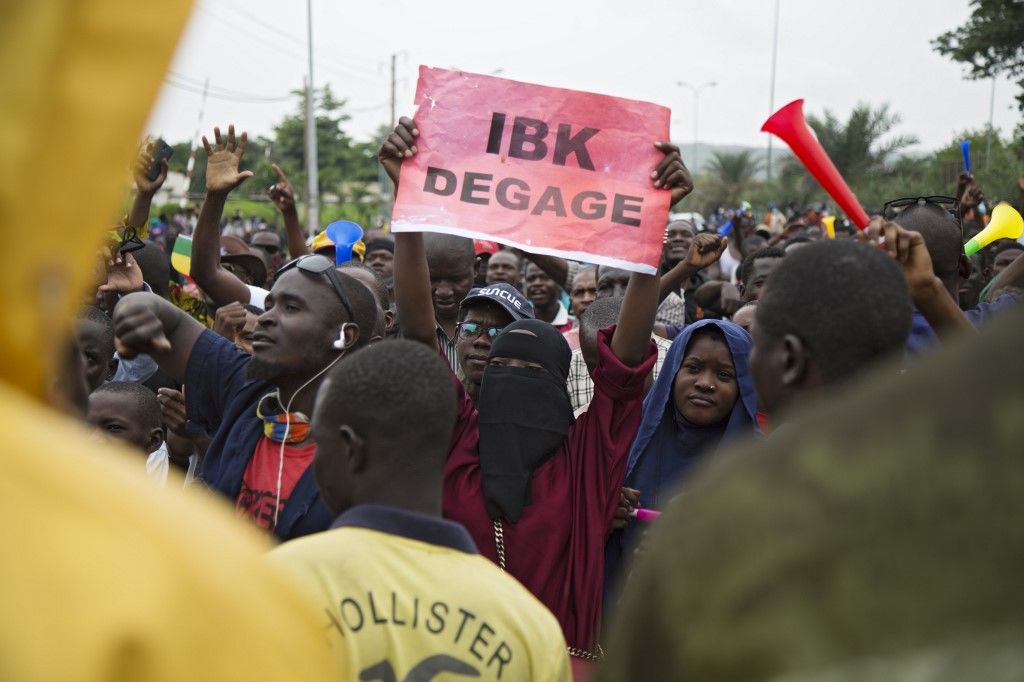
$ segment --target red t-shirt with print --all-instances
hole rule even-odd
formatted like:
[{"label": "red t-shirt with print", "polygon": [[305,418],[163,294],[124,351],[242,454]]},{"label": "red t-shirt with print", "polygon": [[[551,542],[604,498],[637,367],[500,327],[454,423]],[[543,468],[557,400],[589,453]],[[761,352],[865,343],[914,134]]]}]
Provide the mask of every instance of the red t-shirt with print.
[{"label": "red t-shirt with print", "polygon": [[[273,528],[277,495],[277,483],[281,452],[281,444],[262,436],[256,446],[254,453],[245,470],[240,491],[236,501],[236,508],[241,516],[252,520],[259,525],[268,529]],[[280,500],[278,515],[283,510],[297,482],[310,464],[315,453],[315,443],[300,445],[284,445],[284,466],[281,479]]]}]

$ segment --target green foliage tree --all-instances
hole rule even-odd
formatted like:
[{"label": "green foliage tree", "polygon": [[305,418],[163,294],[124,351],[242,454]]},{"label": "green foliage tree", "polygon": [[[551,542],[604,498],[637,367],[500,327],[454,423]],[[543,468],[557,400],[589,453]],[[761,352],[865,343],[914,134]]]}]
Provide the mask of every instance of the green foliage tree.
[{"label": "green foliage tree", "polygon": [[728,206],[737,206],[754,183],[757,174],[762,168],[762,161],[756,157],[752,150],[743,150],[735,153],[723,152],[714,152],[703,174],[710,177],[709,190],[706,198],[719,205]]},{"label": "green foliage tree", "polygon": [[897,153],[919,142],[914,135],[901,135],[882,141],[901,122],[901,116],[890,112],[887,103],[876,109],[865,103],[859,103],[844,124],[831,112],[826,109],[821,117],[813,115],[808,117],[808,123],[840,172],[850,184],[858,183],[869,174],[884,170],[888,161]]},{"label": "green foliage tree", "polygon": [[[379,167],[375,154],[380,140],[354,141],[340,126],[350,118],[344,112],[345,101],[337,98],[328,87],[314,90],[318,149],[318,181],[321,203],[321,222],[325,225],[330,221],[342,218],[357,221],[367,229],[382,223],[386,201],[381,197]],[[293,91],[300,101],[295,113],[286,116],[275,128],[273,137],[251,136],[241,169],[253,171],[254,177],[246,182],[233,197],[226,209],[225,217],[237,209],[246,215],[257,214],[274,223],[278,223],[276,210],[266,197],[266,189],[278,180],[271,163],[279,164],[295,187],[301,210],[306,187],[305,158],[305,90]],[[205,192],[206,153],[201,145],[198,150],[189,188],[190,196],[200,198]],[[189,142],[173,144],[174,152],[169,165],[171,171],[185,173],[191,146]],[[206,134],[212,137],[212,128]]]},{"label": "green foliage tree", "polygon": [[[973,171],[991,203],[998,199],[1014,200],[1018,193],[1017,179],[1024,164],[1024,139],[1005,140],[995,130],[967,130],[956,134],[942,148],[927,154],[910,154],[906,149],[917,140],[907,135],[891,135],[901,120],[885,106],[875,108],[861,103],[844,122],[827,110],[820,116],[809,116],[808,121],[823,146],[868,213],[878,212],[886,200],[903,196],[954,195],[962,165],[960,142],[966,139],[972,142]],[[698,210],[706,214],[718,207],[734,207],[742,198],[750,201],[758,212],[764,211],[772,201],[780,207],[792,206],[799,209],[818,202],[835,204],[795,157],[783,151],[775,177],[767,181],[756,179],[757,164],[748,164],[737,154],[718,154],[709,164],[709,171],[700,178],[695,191],[675,211]],[[729,186],[741,186],[739,193],[727,191]]]},{"label": "green foliage tree", "polygon": [[973,79],[984,79],[1003,74],[1016,78],[1020,91],[1016,98],[1020,112],[1024,118],[1024,3],[1019,0],[971,0],[972,12],[966,24],[955,28],[939,36],[932,41],[933,48],[943,55],[967,66],[967,77]]},{"label": "green foliage tree", "polygon": [[[865,207],[870,210],[878,208],[889,195],[888,187],[891,183],[899,154],[919,141],[912,135],[888,136],[900,123],[900,116],[890,111],[887,103],[875,108],[862,102],[856,106],[846,121],[840,121],[836,115],[826,109],[821,116],[813,115],[807,116],[807,122],[841,174]],[[780,187],[784,195],[798,205],[827,200],[827,196],[797,158],[791,157],[781,165]]]},{"label": "green foliage tree", "polygon": [[[366,228],[379,222],[383,211],[383,203],[374,185],[379,181],[376,156],[377,140],[356,142],[344,132],[340,126],[350,118],[344,111],[345,101],[334,96],[329,86],[314,90],[318,152],[318,185],[322,206],[322,223],[342,217],[358,222]],[[305,159],[305,90],[294,91],[300,98],[299,109],[276,126],[272,155],[289,177],[301,197],[306,186]],[[268,177],[268,185],[274,180],[272,172]]]},{"label": "green foliage tree", "polygon": [[168,162],[169,172],[186,173],[188,160],[190,155],[191,145],[188,141],[171,144],[173,153]]}]

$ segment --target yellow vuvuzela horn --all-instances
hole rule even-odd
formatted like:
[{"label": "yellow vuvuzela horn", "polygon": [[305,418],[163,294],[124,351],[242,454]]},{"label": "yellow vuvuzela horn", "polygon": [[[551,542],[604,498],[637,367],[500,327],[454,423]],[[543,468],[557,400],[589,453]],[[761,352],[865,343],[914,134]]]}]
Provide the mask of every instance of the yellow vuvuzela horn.
[{"label": "yellow vuvuzela horn", "polygon": [[1018,211],[1005,202],[997,205],[992,212],[992,217],[988,225],[983,230],[964,245],[964,252],[969,257],[999,238],[1019,239],[1024,232],[1024,219]]}]

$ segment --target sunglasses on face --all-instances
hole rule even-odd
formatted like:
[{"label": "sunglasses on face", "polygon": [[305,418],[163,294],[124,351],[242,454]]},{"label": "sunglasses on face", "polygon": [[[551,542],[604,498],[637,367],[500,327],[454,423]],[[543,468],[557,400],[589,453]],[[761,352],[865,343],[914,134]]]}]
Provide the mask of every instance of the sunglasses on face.
[{"label": "sunglasses on face", "polygon": [[252,244],[253,248],[256,248],[266,252],[269,255],[275,255],[279,252],[280,248],[274,245],[266,245]]},{"label": "sunglasses on face", "polygon": [[481,333],[486,332],[489,339],[493,341],[504,327],[486,327],[481,324],[473,322],[464,322],[458,324],[458,330],[460,335],[466,339],[470,339],[478,337]]},{"label": "sunglasses on face", "polygon": [[350,319],[355,319],[347,297],[342,287],[340,279],[335,269],[335,264],[329,259],[319,254],[308,254],[299,257],[285,264],[278,270],[276,279],[291,269],[295,268],[310,274],[326,276],[339,298]]},{"label": "sunglasses on face", "polygon": [[221,267],[228,272],[229,272],[247,284],[252,284],[252,276],[248,270],[233,263],[222,261],[221,263]]}]

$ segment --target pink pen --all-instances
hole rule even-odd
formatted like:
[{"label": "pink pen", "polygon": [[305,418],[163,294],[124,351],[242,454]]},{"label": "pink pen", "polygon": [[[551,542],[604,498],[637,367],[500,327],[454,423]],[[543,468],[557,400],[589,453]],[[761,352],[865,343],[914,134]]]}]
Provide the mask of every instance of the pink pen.
[{"label": "pink pen", "polygon": [[643,508],[635,508],[629,514],[640,521],[650,523],[657,519],[661,515],[660,511]]}]

